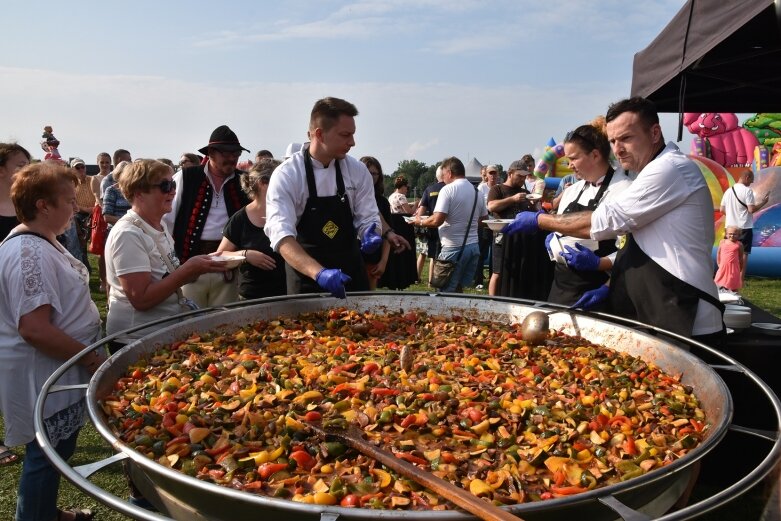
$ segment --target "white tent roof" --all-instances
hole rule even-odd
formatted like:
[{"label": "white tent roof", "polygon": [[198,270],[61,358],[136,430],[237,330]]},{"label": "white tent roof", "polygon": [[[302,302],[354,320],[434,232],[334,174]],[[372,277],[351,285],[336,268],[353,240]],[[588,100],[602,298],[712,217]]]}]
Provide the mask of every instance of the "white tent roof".
[{"label": "white tent roof", "polygon": [[479,182],[483,180],[482,179],[480,174],[483,165],[474,157],[469,160],[465,166],[466,178],[471,181],[475,181]]}]

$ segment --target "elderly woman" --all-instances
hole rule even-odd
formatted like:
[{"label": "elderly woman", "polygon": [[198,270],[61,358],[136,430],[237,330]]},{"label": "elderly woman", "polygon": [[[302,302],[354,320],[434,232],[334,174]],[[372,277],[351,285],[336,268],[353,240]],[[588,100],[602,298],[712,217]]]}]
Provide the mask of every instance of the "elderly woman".
[{"label": "elderly woman", "polygon": [[270,242],[263,229],[266,222],[266,194],[271,174],[281,161],[268,158],[263,158],[251,168],[247,175],[241,177],[242,187],[251,200],[249,204],[235,213],[229,220],[224,229],[223,236],[219,249],[225,252],[236,252],[245,256],[245,262],[239,267],[239,294],[242,299],[252,299],[286,294],[286,279],[284,259],[270,247]]},{"label": "elderly woman", "polygon": [[[99,312],[90,298],[87,269],[56,241],[56,237],[70,226],[75,212],[77,175],[70,169],[52,161],[26,166],[15,175],[10,194],[20,223],[0,246],[0,322],[0,407],[5,421],[6,443],[12,446],[26,444],[26,453],[19,485],[16,512],[16,521],[84,520],[93,517],[90,511],[60,511],[56,505],[60,475],[48,461],[35,439],[32,410],[44,382],[64,362],[98,339],[100,328]],[[66,460],[73,454],[86,409],[82,390],[56,392],[47,398],[44,409],[46,432],[54,449]],[[62,385],[83,384],[105,358],[94,351],[81,359],[80,364],[69,368],[57,382]]]},{"label": "elderly woman", "polygon": [[[132,207],[117,222],[109,235],[105,249],[107,276],[109,287],[109,309],[106,321],[106,333],[111,334],[164,317],[169,317],[189,308],[189,304],[181,293],[181,286],[193,281],[203,273],[226,271],[225,263],[213,260],[207,255],[194,256],[181,266],[175,254],[173,239],[161,220],[163,215],[171,211],[176,185],[173,179],[173,171],[168,165],[154,160],[145,159],[133,162],[122,171],[119,182],[120,189]],[[117,350],[128,338],[124,338],[110,344],[110,350]],[[133,337],[142,336],[144,332],[136,332]]]}]

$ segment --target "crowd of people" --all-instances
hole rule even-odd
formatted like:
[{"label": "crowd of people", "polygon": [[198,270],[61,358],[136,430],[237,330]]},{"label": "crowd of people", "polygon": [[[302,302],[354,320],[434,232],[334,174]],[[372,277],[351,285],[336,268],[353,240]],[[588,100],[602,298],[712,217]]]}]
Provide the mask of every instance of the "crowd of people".
[{"label": "crowd of people", "polygon": [[[407,200],[408,179],[397,175],[392,195],[384,196],[382,166],[374,156],[351,157],[358,109],[346,100],[328,97],[317,101],[311,110],[307,144],[293,146],[283,162],[262,149],[247,172],[237,163],[244,148],[229,126],[218,126],[198,153],[183,153],[176,168],[166,161],[133,158],[128,150],[97,154],[98,174],[87,178],[83,159],[75,158],[67,165],[57,156],[34,164],[28,151],[16,144],[0,144],[0,321],[0,404],[5,424],[5,441],[0,443],[0,464],[10,464],[21,459],[6,446],[26,446],[17,504],[17,519],[90,520],[90,511],[57,509],[58,475],[35,442],[31,412],[42,383],[64,361],[99,340],[102,327],[88,288],[87,248],[97,207],[108,228],[106,242],[89,247],[99,255],[101,290],[108,292],[107,349],[111,354],[144,333],[143,325],[188,310],[277,295],[326,292],[343,299],[348,291],[376,290],[400,258],[418,280],[428,258],[430,278],[434,260],[452,260],[456,268],[439,291],[460,293],[465,287],[487,285],[488,294],[554,302],[582,309],[601,309],[716,345],[725,331],[711,255],[714,236],[711,195],[697,167],[672,143],[665,143],[654,105],[640,97],[622,100],[609,106],[605,118],[575,128],[565,136],[564,149],[574,174],[548,204],[529,197],[535,189],[534,159],[528,154],[511,163],[505,174],[497,164],[484,166],[480,186],[469,182],[461,159],[449,156],[438,165],[436,178],[417,203]],[[750,215],[767,201],[755,203],[748,174],[722,202],[727,218],[727,234],[719,249],[719,285],[739,289],[750,247]],[[84,399],[71,390],[46,401],[46,427],[52,445],[63,458],[71,456],[84,415]],[[108,354],[97,348],[64,375],[60,383],[83,383]],[[513,221],[495,233],[484,224],[489,217]],[[236,270],[222,261],[231,255],[243,260]],[[420,245],[415,262],[415,228]]]}]

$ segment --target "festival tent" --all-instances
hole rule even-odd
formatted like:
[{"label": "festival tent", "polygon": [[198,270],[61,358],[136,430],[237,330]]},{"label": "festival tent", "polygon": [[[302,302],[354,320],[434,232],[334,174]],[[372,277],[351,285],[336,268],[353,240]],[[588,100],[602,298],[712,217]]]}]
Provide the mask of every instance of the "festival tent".
[{"label": "festival tent", "polygon": [[731,112],[737,113],[774,112],[781,111],[781,25],[781,2],[769,0],[716,1],[712,0],[689,0],[649,46],[635,55],[633,68],[632,95],[646,97],[655,102],[660,112]]},{"label": "festival tent", "polygon": [[478,184],[482,181],[481,173],[482,165],[477,159],[473,157],[469,160],[465,166],[466,177],[469,181],[473,183]]}]

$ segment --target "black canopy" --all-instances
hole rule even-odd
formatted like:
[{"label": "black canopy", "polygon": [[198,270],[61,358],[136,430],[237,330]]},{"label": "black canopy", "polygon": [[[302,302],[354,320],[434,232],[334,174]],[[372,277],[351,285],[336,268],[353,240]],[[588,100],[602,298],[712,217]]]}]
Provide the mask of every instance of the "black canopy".
[{"label": "black canopy", "polygon": [[644,96],[654,101],[661,112],[733,112],[738,113],[781,112],[781,0],[689,0],[648,47],[635,55],[633,69],[632,96]]}]

